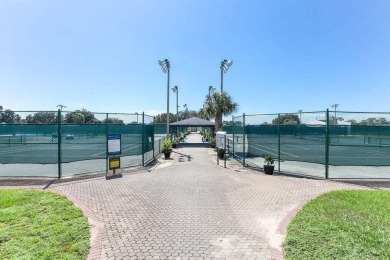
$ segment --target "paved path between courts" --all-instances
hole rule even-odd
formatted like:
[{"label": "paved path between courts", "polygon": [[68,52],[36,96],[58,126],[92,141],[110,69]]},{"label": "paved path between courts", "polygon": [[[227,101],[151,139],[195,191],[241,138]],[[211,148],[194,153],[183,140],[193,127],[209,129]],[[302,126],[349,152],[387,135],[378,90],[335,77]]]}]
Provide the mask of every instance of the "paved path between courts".
[{"label": "paved path between courts", "polygon": [[103,176],[75,181],[54,183],[45,188],[65,195],[79,206],[92,224],[92,248],[88,259],[283,259],[282,246],[285,237],[287,225],[297,211],[306,203],[313,198],[328,191],[344,189],[360,189],[360,186],[329,181],[299,178],[277,175],[269,176],[257,171],[246,169],[230,162],[227,169],[216,165],[215,152],[205,144],[201,144],[201,137],[197,134],[191,134],[186,139],[186,143],[175,149],[170,160],[159,159],[160,162],[149,171],[144,168],[138,171],[123,174],[123,177],[106,180]]}]

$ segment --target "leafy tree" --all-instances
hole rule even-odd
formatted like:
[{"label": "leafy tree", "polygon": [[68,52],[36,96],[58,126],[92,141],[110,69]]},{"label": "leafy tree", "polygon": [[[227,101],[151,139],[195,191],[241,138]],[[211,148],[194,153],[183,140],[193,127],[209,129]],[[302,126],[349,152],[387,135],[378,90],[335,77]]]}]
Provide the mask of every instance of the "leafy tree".
[{"label": "leafy tree", "polygon": [[83,112],[84,116],[84,123],[101,123],[100,120],[97,119],[93,113],[85,109],[80,110]]},{"label": "leafy tree", "polygon": [[[104,119],[103,122],[103,123],[107,123],[108,121],[108,124],[124,124],[123,120],[116,118],[106,118],[108,119]],[[135,123],[137,123],[136,121]]]},{"label": "leafy tree", "polygon": [[378,123],[381,125],[389,125],[390,123],[386,118],[382,117],[381,116],[378,120]]},{"label": "leafy tree", "polygon": [[[282,114],[284,115],[280,115],[280,124],[283,125],[293,125],[300,124],[300,120],[298,115],[294,114]],[[272,124],[277,125],[279,124],[279,117],[277,117],[272,120]]]},{"label": "leafy tree", "polygon": [[84,115],[82,112],[70,112],[65,115],[65,122],[71,124],[83,124],[85,120]]},{"label": "leafy tree", "polygon": [[205,106],[205,109],[210,118],[215,118],[215,131],[219,131],[222,125],[222,121],[223,115],[230,115],[235,112],[236,112],[238,108],[238,104],[233,101],[230,95],[229,96],[227,92],[218,93],[220,92],[215,92],[209,97],[207,94],[206,99],[204,102]]},{"label": "leafy tree", "polygon": [[31,115],[31,114],[26,117],[26,123],[33,124],[56,124],[57,122],[57,117],[55,113],[53,112],[38,112],[33,115]]},{"label": "leafy tree", "polygon": [[[194,117],[198,117],[198,112],[196,111],[186,109],[186,110],[180,112],[179,115],[179,121],[189,118]],[[176,117],[174,121],[175,123],[176,119]]]},{"label": "leafy tree", "polygon": [[5,123],[10,124],[19,123],[21,122],[21,118],[20,115],[16,114],[15,113],[15,112],[9,109],[5,109],[4,111],[2,106],[1,105],[0,112],[0,123]]},{"label": "leafy tree", "polygon": [[356,120],[353,119],[345,121],[351,123],[351,125],[358,125],[358,122]]},{"label": "leafy tree", "polygon": [[209,114],[208,116],[206,109],[205,108],[201,108],[198,112],[198,117],[203,119],[210,120]]},{"label": "leafy tree", "polygon": [[[167,115],[166,113],[161,113],[163,114],[159,114],[155,116],[155,123],[160,124],[166,123]],[[175,115],[171,113],[169,113],[169,122],[176,122],[176,115]]]},{"label": "leafy tree", "polygon": [[380,119],[374,118],[367,118],[366,120],[362,120],[360,123],[360,125],[373,126],[385,125],[389,125],[390,123],[386,118],[382,117],[378,118]]},{"label": "leafy tree", "polygon": [[98,123],[102,123],[97,119],[96,119],[93,113],[85,109],[80,109],[82,110],[75,110],[74,112],[70,112],[65,115],[65,121],[66,123],[75,124],[85,124]]}]

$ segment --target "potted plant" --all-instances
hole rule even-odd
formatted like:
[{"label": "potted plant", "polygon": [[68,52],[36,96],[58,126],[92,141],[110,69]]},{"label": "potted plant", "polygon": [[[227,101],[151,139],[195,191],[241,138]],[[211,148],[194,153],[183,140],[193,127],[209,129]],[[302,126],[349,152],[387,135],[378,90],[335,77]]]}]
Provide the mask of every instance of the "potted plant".
[{"label": "potted plant", "polygon": [[163,146],[162,153],[164,153],[165,159],[169,159],[172,151],[172,142],[168,139],[167,139],[163,142]]},{"label": "potted plant", "polygon": [[270,155],[266,155],[264,158],[264,170],[265,174],[267,174],[272,175],[274,170],[274,164],[273,166],[275,159],[275,158]]},{"label": "potted plant", "polygon": [[216,138],[215,137],[211,137],[210,142],[212,148],[215,148],[216,146]]},{"label": "potted plant", "polygon": [[179,139],[180,138],[174,138],[174,140],[172,142],[172,148],[177,148],[178,147]]},{"label": "potted plant", "polygon": [[208,132],[205,132],[203,136],[204,139],[207,143],[210,139]]},{"label": "potted plant", "polygon": [[218,157],[221,159],[223,159],[225,155],[225,149],[221,148],[218,148]]}]

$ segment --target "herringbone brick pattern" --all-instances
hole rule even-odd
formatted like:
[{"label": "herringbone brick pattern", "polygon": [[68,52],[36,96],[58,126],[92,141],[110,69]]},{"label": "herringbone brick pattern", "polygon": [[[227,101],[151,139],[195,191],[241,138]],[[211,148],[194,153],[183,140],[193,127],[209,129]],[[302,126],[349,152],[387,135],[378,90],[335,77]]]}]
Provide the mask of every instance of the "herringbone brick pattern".
[{"label": "herringbone brick pattern", "polygon": [[[166,161],[151,172],[145,171],[125,175],[121,178],[106,180],[102,178],[52,185],[52,189],[63,194],[71,196],[82,202],[82,206],[90,209],[96,220],[101,223],[98,243],[101,243],[101,249],[96,249],[90,258],[111,259],[276,259],[282,258],[281,245],[283,241],[287,224],[296,210],[313,197],[328,191],[340,189],[355,189],[360,187],[352,185],[320,180],[314,180],[281,176],[268,176],[256,171],[237,171],[217,166],[210,157],[210,148],[195,147],[187,148],[183,147],[175,150],[172,160]],[[187,141],[191,142],[192,138],[201,138],[196,135],[190,135]]]}]

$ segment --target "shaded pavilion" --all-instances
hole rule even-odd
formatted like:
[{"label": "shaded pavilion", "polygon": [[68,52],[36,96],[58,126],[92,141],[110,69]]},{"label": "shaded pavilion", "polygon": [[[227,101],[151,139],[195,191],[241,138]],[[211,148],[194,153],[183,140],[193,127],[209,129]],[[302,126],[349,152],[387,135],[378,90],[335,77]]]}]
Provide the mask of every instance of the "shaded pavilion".
[{"label": "shaded pavilion", "polygon": [[215,123],[201,118],[196,117],[192,117],[187,119],[186,119],[172,123],[170,125],[171,129],[171,133],[176,133],[178,129],[179,130],[181,131],[181,130],[190,128],[192,129],[196,128],[196,129],[200,127],[204,131],[208,130],[212,132],[214,132],[215,127]]}]

